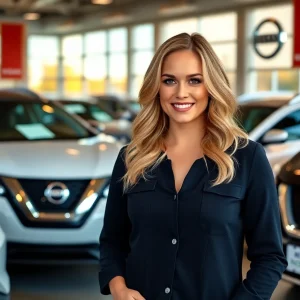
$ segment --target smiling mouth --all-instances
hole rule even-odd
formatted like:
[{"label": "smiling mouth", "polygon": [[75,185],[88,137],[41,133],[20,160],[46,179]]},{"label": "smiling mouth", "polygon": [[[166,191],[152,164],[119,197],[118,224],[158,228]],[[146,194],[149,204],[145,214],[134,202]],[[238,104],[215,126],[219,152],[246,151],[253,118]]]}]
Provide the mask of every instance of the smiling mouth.
[{"label": "smiling mouth", "polygon": [[180,113],[184,113],[190,111],[193,106],[196,103],[171,103],[172,106],[175,111]]},{"label": "smiling mouth", "polygon": [[194,104],[195,103],[183,103],[185,104],[172,103],[172,106],[176,107],[174,108],[184,109],[192,107]]}]

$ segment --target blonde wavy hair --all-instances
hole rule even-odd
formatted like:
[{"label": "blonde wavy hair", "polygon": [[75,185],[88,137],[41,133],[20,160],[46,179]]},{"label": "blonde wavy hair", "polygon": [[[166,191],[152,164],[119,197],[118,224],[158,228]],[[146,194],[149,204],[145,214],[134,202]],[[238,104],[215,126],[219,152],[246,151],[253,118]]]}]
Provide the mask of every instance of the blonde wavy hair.
[{"label": "blonde wavy hair", "polygon": [[[237,104],[221,62],[210,45],[204,37],[197,33],[190,35],[186,33],[181,33],[165,41],[159,48],[153,58],[146,72],[142,86],[139,93],[139,102],[141,106],[141,110],[133,123],[133,137],[131,141],[127,146],[125,152],[125,164],[127,169],[126,173],[123,177],[124,191],[136,184],[141,177],[146,178],[147,172],[156,168],[165,158],[167,154],[164,151],[164,141],[169,128],[169,118],[164,112],[161,107],[158,95],[161,79],[161,72],[164,59],[170,54],[176,51],[185,50],[190,50],[198,54],[202,62],[204,82],[209,94],[209,103],[206,112],[206,131],[202,141],[202,147],[204,155],[214,161],[218,168],[218,177],[213,181],[213,185],[231,181],[235,174],[234,159],[232,156],[238,148],[246,146],[248,142],[248,136],[246,132],[239,128],[234,119],[237,111]],[[231,146],[233,146],[229,154],[224,152]]]}]

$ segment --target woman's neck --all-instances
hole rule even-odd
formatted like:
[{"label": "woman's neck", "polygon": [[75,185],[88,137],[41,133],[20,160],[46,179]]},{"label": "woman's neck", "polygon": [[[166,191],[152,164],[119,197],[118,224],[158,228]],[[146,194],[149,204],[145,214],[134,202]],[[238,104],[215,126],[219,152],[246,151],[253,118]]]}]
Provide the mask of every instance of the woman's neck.
[{"label": "woman's neck", "polygon": [[167,136],[165,140],[165,145],[166,149],[171,148],[183,149],[197,147],[201,148],[201,142],[203,137],[205,133],[205,126],[203,121],[198,122],[180,123],[171,122]]}]

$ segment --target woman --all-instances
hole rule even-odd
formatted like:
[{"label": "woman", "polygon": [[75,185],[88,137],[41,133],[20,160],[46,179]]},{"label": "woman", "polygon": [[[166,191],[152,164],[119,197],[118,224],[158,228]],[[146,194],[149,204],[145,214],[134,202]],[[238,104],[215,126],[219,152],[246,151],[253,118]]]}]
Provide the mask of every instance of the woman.
[{"label": "woman", "polygon": [[[98,276],[102,294],[112,294],[114,300],[158,300],[162,299],[183,300],[269,300],[287,264],[282,249],[280,219],[277,196],[273,175],[262,145],[248,140],[246,133],[237,126],[233,118],[236,111],[236,103],[221,63],[207,41],[199,34],[189,35],[184,33],[168,39],[157,51],[147,71],[139,96],[142,109],[134,122],[132,142],[121,150],[114,166],[106,209],[103,229],[100,238],[101,268]],[[246,279],[242,281],[242,264],[244,235],[248,245],[248,258],[252,263]]]}]

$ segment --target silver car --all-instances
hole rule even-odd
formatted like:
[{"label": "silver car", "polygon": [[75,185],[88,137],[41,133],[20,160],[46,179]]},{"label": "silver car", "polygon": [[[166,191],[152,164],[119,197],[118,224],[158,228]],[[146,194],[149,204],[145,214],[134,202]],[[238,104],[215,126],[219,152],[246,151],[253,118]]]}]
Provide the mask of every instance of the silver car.
[{"label": "silver car", "polygon": [[249,133],[250,139],[261,143],[264,147],[268,158],[272,167],[275,177],[282,165],[300,150],[300,96],[290,92],[256,92],[258,93],[246,94],[238,97],[239,107],[239,112],[237,116],[238,121],[243,128]]},{"label": "silver car", "polygon": [[8,274],[6,270],[6,259],[7,255],[6,246],[6,237],[0,226],[0,298],[2,294],[6,295],[10,293],[10,280]]},{"label": "silver car", "polygon": [[130,121],[125,119],[115,119],[113,115],[101,108],[95,99],[90,99],[85,101],[81,100],[60,100],[59,103],[62,104],[65,110],[72,114],[75,114],[80,117],[86,121],[92,126],[100,131],[113,136],[125,144],[131,140],[132,132],[132,125]]}]

